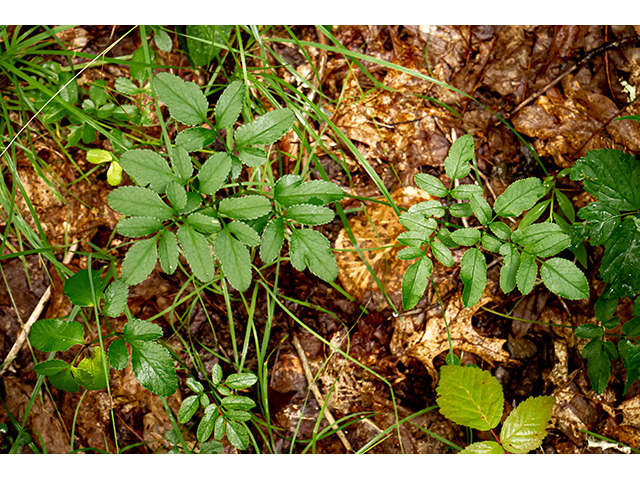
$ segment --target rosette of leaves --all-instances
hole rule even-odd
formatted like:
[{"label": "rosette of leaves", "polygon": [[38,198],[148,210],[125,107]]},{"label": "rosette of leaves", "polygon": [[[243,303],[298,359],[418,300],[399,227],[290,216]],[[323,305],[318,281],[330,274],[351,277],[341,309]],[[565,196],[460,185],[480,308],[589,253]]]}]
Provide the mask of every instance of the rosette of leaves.
[{"label": "rosette of leaves", "polygon": [[187,386],[196,394],[184,399],[178,414],[178,421],[183,424],[187,424],[201,407],[205,411],[199,420],[196,434],[201,453],[221,453],[223,448],[221,441],[225,435],[231,444],[240,450],[247,449],[249,442],[249,433],[245,422],[251,419],[250,409],[256,406],[253,400],[237,393],[237,390],[249,388],[257,382],[257,376],[252,373],[241,373],[231,374],[224,381],[221,366],[217,364],[213,367],[210,383],[214,389],[206,392],[202,384],[190,376],[187,380]]},{"label": "rosette of leaves", "polygon": [[[291,261],[294,267],[302,271],[307,267],[324,281],[333,281],[337,276],[337,264],[329,248],[329,242],[320,232],[297,225],[315,226],[331,221],[335,213],[324,205],[344,198],[344,192],[336,184],[320,180],[305,182],[298,176],[291,175],[280,178],[273,187],[273,197],[268,196],[260,189],[249,191],[240,187],[224,196],[221,191],[229,179],[236,179],[244,166],[256,168],[267,162],[265,146],[276,141],[291,128],[295,120],[293,112],[287,109],[271,111],[233,130],[244,103],[246,88],[242,81],[235,81],[224,90],[215,108],[215,122],[208,119],[208,102],[198,86],[169,73],[160,73],[154,77],[155,91],[176,121],[189,125],[208,124],[210,128],[196,126],[183,130],[177,137],[168,161],[154,151],[143,149],[128,150],[120,157],[120,165],[138,185],[118,188],[109,194],[108,201],[111,208],[124,215],[117,225],[118,234],[135,238],[147,237],[135,242],[126,253],[122,267],[122,279],[129,285],[140,283],[149,276],[159,257],[162,270],[173,275],[178,265],[179,252],[183,254],[196,277],[205,284],[214,280],[216,258],[224,275],[235,289],[245,292],[251,284],[252,270],[250,249],[259,247],[262,261],[269,264],[277,259],[286,235],[289,239]],[[195,174],[189,152],[201,149],[210,144],[222,130],[226,130],[229,150],[210,155]]]},{"label": "rosette of leaves", "polygon": [[[162,396],[171,396],[177,388],[177,377],[172,358],[167,349],[156,341],[162,336],[161,326],[142,320],[133,318],[124,327],[122,332],[116,334],[118,338],[112,341],[108,349],[108,360],[112,367],[118,370],[125,368],[129,361],[128,344],[131,351],[131,363],[134,374],[141,385],[153,393]],[[82,386],[89,390],[106,388],[108,381],[108,371],[103,352],[100,347],[87,348],[89,354],[75,366],[59,359],[50,359],[36,365],[34,369],[37,373],[47,376],[54,387],[69,392],[75,392]],[[98,271],[85,269],[77,272],[65,282],[64,291],[69,300],[77,307],[98,306],[100,299],[105,298],[105,314],[115,316],[122,312],[126,306],[128,287],[120,280],[113,282],[103,293],[103,281]],[[84,345],[84,326],[80,322],[57,319],[44,319],[36,322],[31,329],[29,337],[31,343],[36,349],[47,352],[65,351],[75,345]]]},{"label": "rosette of leaves", "polygon": [[[467,309],[476,304],[481,298],[487,282],[487,263],[480,246],[485,250],[503,255],[504,261],[500,275],[500,287],[505,294],[517,287],[524,296],[531,292],[538,277],[538,263],[542,281],[551,292],[568,299],[579,299],[588,297],[588,283],[582,271],[570,261],[562,258],[551,258],[570,246],[572,240],[559,225],[548,222],[521,226],[514,231],[497,218],[519,217],[524,211],[532,208],[547,192],[539,178],[526,178],[514,182],[496,199],[493,209],[482,195],[484,190],[476,184],[463,184],[446,188],[438,178],[421,172],[414,177],[417,186],[434,197],[446,197],[445,205],[440,201],[432,200],[416,204],[400,216],[400,221],[407,230],[398,236],[398,242],[406,247],[397,254],[403,260],[416,260],[407,270],[403,279],[402,290],[404,310],[413,309],[423,295],[433,268],[432,257],[447,267],[454,267],[454,259],[450,250],[461,246],[469,247],[460,260],[460,273],[464,286],[462,300]],[[454,142],[444,163],[446,174],[452,179],[462,179],[470,173],[475,153],[471,135],[464,135]],[[436,221],[448,213],[454,217],[476,217],[480,224],[480,228],[462,228]],[[460,202],[446,206],[451,198]],[[452,232],[448,227],[456,227]]]},{"label": "rosette of leaves", "polygon": [[[499,424],[504,410],[504,399],[502,387],[490,373],[473,366],[445,365],[440,371],[440,378],[436,391],[438,395],[436,401],[443,416],[459,425],[483,431],[492,431],[494,438],[499,440],[493,431]],[[540,447],[547,434],[546,429],[550,420],[555,398],[551,396],[529,397],[518,405],[506,418],[501,429],[499,441],[484,441],[472,443],[459,453],[465,454],[502,454],[506,452],[523,454]]]}]

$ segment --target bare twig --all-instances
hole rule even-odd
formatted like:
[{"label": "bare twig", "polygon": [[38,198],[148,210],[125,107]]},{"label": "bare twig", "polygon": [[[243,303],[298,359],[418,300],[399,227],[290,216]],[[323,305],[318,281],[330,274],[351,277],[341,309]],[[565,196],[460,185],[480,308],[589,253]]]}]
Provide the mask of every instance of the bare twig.
[{"label": "bare twig", "polygon": [[[43,310],[45,305],[51,297],[52,289],[51,285],[49,285],[31,314],[28,320],[19,334],[15,342],[3,363],[2,369],[0,371],[0,375],[4,374],[22,347],[29,333],[31,327],[38,319]],[[68,264],[71,260],[79,244],[75,243],[70,248],[63,260],[63,264]]]},{"label": "bare twig", "polygon": [[[295,332],[294,331],[292,338],[292,342],[300,359],[308,385],[319,405],[323,406],[325,401],[316,385],[306,357],[306,354]],[[334,430],[344,446],[349,452],[353,451],[351,444],[342,431],[337,428],[335,419],[327,406],[324,410],[324,416]]]}]

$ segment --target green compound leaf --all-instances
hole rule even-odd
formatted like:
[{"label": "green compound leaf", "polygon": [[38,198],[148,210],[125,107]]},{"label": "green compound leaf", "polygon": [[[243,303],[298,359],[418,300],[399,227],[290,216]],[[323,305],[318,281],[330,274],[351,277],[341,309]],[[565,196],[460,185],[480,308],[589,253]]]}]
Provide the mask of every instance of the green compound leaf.
[{"label": "green compound leaf", "polygon": [[74,321],[65,321],[57,319],[43,319],[37,321],[31,328],[29,336],[29,340],[33,347],[44,352],[50,352],[65,351],[74,345],[80,344],[84,344],[84,329],[82,324]]},{"label": "green compound leaf", "polygon": [[410,246],[405,248],[398,252],[397,257],[398,259],[406,261],[414,259],[423,256],[424,252],[420,247]]},{"label": "green compound leaf", "polygon": [[332,221],[335,215],[333,211],[327,207],[305,204],[299,204],[293,206],[287,210],[285,217],[305,225],[320,225],[328,223]]},{"label": "green compound leaf", "polygon": [[180,211],[186,206],[187,200],[187,194],[186,190],[182,186],[175,182],[170,182],[166,187],[167,198],[169,199],[170,203],[176,211]]},{"label": "green compound leaf", "polygon": [[579,218],[585,220],[590,232],[589,242],[594,246],[604,245],[609,239],[621,227],[621,219],[620,212],[609,207],[599,202],[590,204],[581,209],[578,213]]},{"label": "green compound leaf", "polygon": [[210,156],[199,171],[198,177],[200,185],[200,192],[207,194],[212,195],[220,189],[229,174],[231,167],[231,158],[226,152],[219,152]]},{"label": "green compound leaf", "polygon": [[623,395],[626,395],[628,388],[634,381],[640,378],[640,345],[635,345],[627,340],[623,339],[618,344],[618,349],[620,353],[620,357],[624,365],[627,372],[627,378],[624,389]]},{"label": "green compound leaf", "polygon": [[159,98],[164,104],[168,106],[171,116],[178,121],[188,125],[195,125],[206,122],[208,103],[206,98],[196,83],[190,82],[186,82],[180,78],[165,71],[154,76],[154,87]]},{"label": "green compound leaf", "polygon": [[172,358],[168,351],[160,345],[154,342],[145,342],[135,341],[130,343],[132,351],[131,359],[132,367],[135,377],[142,386],[153,393],[157,395],[166,397],[172,395],[176,390],[178,386],[178,381]]},{"label": "green compound leaf", "polygon": [[500,284],[501,288],[504,293],[509,293],[515,288],[516,284],[517,273],[520,265],[520,256],[516,248],[511,244],[505,244],[500,248],[500,253],[504,255],[504,264],[500,271]]},{"label": "green compound leaf", "polygon": [[618,150],[608,149],[602,149],[593,151],[587,151],[586,156],[577,161],[571,171],[570,178],[575,181],[583,181],[585,190],[593,195],[606,206],[616,210],[628,211],[640,209],[640,190],[638,186],[640,182],[640,166],[634,156]]},{"label": "green compound leaf", "polygon": [[481,236],[481,231],[476,229],[467,228],[463,228],[455,231],[451,234],[451,238],[456,242],[461,245],[466,246],[473,246],[480,240]]},{"label": "green compound leaf", "polygon": [[122,263],[122,280],[129,285],[135,285],[144,281],[152,272],[156,264],[158,256],[157,248],[158,236],[143,240],[138,242],[129,248]]},{"label": "green compound leaf", "polygon": [[161,267],[166,273],[170,275],[174,273],[177,267],[179,254],[178,249],[178,245],[176,236],[172,231],[165,230],[163,233],[158,246],[158,251]]},{"label": "green compound leaf", "polygon": [[[65,282],[64,289],[65,294],[71,303],[77,306],[93,306],[94,304],[89,276],[89,269],[84,269],[78,271]],[[93,286],[96,302],[102,297],[103,281],[98,271],[91,270]]]},{"label": "green compound leaf", "polygon": [[283,207],[288,208],[297,204],[311,204],[321,206],[344,198],[344,191],[336,184],[328,181],[320,180],[315,180],[303,183],[300,176],[294,175],[285,175],[278,180],[274,188],[274,197]]},{"label": "green compound leaf", "polygon": [[184,181],[190,179],[193,173],[193,165],[190,157],[186,149],[180,146],[176,146],[172,151],[171,160],[172,167],[174,172],[178,176]]},{"label": "green compound leaf", "polygon": [[180,182],[180,178],[173,174],[169,165],[166,160],[152,150],[136,149],[124,152],[120,158],[120,165],[133,179],[143,187],[148,185],[155,191],[159,193],[164,193],[167,185],[172,182]]},{"label": "green compound leaf", "polygon": [[130,344],[136,341],[149,341],[157,339],[162,336],[162,329],[159,325],[143,320],[132,318],[124,327],[123,331],[125,340]]},{"label": "green compound leaf", "polygon": [[266,150],[262,147],[242,147],[238,149],[238,157],[241,163],[250,167],[258,167],[266,163],[267,159],[267,155]]},{"label": "green compound leaf", "polygon": [[603,281],[610,284],[602,294],[608,298],[617,298],[626,296],[633,297],[640,291],[640,256],[640,232],[633,218],[625,219],[620,230],[609,238],[605,245],[605,252],[600,270]]},{"label": "green compound leaf", "polygon": [[436,197],[445,197],[448,191],[447,190],[439,179],[429,174],[419,173],[414,176],[414,180],[417,186],[426,192]]},{"label": "green compound leaf", "polygon": [[197,432],[197,437],[198,441],[203,442],[209,439],[213,431],[216,421],[219,417],[218,407],[212,404],[205,408],[204,415],[198,427]]},{"label": "green compound leaf", "polygon": [[566,233],[554,233],[540,240],[533,245],[530,252],[540,257],[547,257],[555,255],[559,253],[570,246],[571,242],[571,238]]},{"label": "green compound leaf", "polygon": [[234,445],[237,449],[243,450],[247,448],[249,444],[249,436],[245,425],[232,420],[227,420],[226,431],[227,438],[233,446]]},{"label": "green compound leaf", "polygon": [[154,217],[129,217],[125,218],[121,218],[116,227],[117,232],[121,235],[134,238],[146,236],[156,232],[162,229],[163,225],[161,221]]},{"label": "green compound leaf", "polygon": [[232,286],[238,291],[243,292],[249,288],[251,281],[251,260],[249,250],[239,241],[232,236],[229,229],[225,228],[216,236],[214,244],[214,249],[216,257],[220,262],[222,270]]},{"label": "green compound leaf", "polygon": [[193,213],[184,219],[185,223],[189,224],[196,230],[201,233],[208,235],[219,232],[221,229],[219,222],[215,218],[199,213]]},{"label": "green compound leaf", "polygon": [[524,228],[519,228],[512,233],[512,240],[520,245],[525,246],[532,245],[546,238],[550,235],[556,233],[561,233],[562,229],[559,225],[546,222],[531,225]]},{"label": "green compound leaf", "polygon": [[551,396],[541,396],[537,397],[531,397],[522,402],[516,409],[511,412],[503,424],[500,437],[502,445],[506,451],[518,454],[523,454],[538,448],[542,443],[547,434],[546,429],[550,420],[555,398]]},{"label": "green compound leaf", "polygon": [[434,239],[430,244],[432,252],[434,256],[439,262],[448,267],[453,267],[454,263],[454,260],[450,250],[445,245],[438,241]]},{"label": "green compound leaf", "polygon": [[68,364],[62,360],[56,359],[52,359],[40,363],[34,366],[34,371],[38,374],[47,376],[54,375],[69,367],[69,364]]},{"label": "green compound leaf", "polygon": [[221,404],[229,409],[236,410],[250,410],[256,406],[255,402],[251,399],[247,397],[233,395],[229,395],[222,399]]},{"label": "green compound leaf", "polygon": [[200,127],[191,127],[193,128],[188,128],[180,132],[177,136],[175,140],[176,145],[182,148],[187,152],[191,152],[203,149],[215,141],[217,134],[216,130]]},{"label": "green compound leaf", "polygon": [[245,219],[249,220],[258,218],[271,213],[271,202],[265,197],[261,195],[250,195],[242,197],[226,198],[219,202],[218,213],[233,219]]},{"label": "green compound leaf", "polygon": [[295,121],[295,114],[290,109],[281,109],[269,112],[261,116],[252,122],[241,126],[235,132],[235,138],[238,149],[239,148],[251,145],[265,145],[273,143],[282,137],[293,125]]},{"label": "green compound leaf", "polygon": [[545,190],[540,179],[531,177],[513,182],[497,199],[494,205],[494,209],[497,214],[503,217],[511,217],[518,216],[525,210],[532,208],[541,197],[545,194]]},{"label": "green compound leaf", "polygon": [[189,224],[184,224],[178,229],[177,236],[186,258],[193,272],[199,280],[205,283],[212,282],[214,275],[214,266],[212,254],[209,244],[203,235],[197,232]]},{"label": "green compound leaf", "polygon": [[479,185],[471,184],[461,184],[456,187],[451,191],[451,195],[454,199],[465,200],[469,200],[473,197],[478,195],[482,196],[483,190]]},{"label": "green compound leaf", "polygon": [[248,246],[253,247],[260,245],[261,240],[259,236],[253,228],[246,224],[240,221],[234,221],[228,224],[227,224],[226,228],[242,243]]},{"label": "green compound leaf", "polygon": [[337,263],[334,256],[330,250],[330,245],[328,240],[320,232],[309,229],[293,229],[291,234],[290,247],[291,264],[297,270],[301,272],[307,267],[316,276],[327,282],[333,281],[337,278],[338,272]]},{"label": "green compound leaf", "polygon": [[538,272],[538,268],[535,259],[535,257],[530,255],[523,251],[520,260],[520,264],[516,276],[516,283],[520,292],[524,295],[528,295],[533,290]]},{"label": "green compound leaf", "polygon": [[239,117],[244,101],[246,93],[246,87],[242,81],[236,80],[229,85],[224,91],[220,97],[215,108],[216,127],[218,130],[231,128]]},{"label": "green compound leaf", "polygon": [[173,215],[173,210],[170,206],[163,202],[157,193],[145,188],[134,186],[124,186],[110,192],[107,198],[109,206],[114,210],[121,214],[131,216],[141,216],[154,217],[161,221],[169,220]]},{"label": "green compound leaf", "polygon": [[124,339],[115,339],[111,344],[109,348],[108,353],[109,362],[113,368],[117,370],[121,370],[125,368],[129,361],[129,356]]},{"label": "green compound leaf", "polygon": [[491,220],[492,214],[491,206],[489,204],[481,195],[473,195],[470,200],[470,205],[473,212],[476,216],[481,224],[485,225]]},{"label": "green compound leaf", "polygon": [[225,383],[229,388],[236,389],[244,389],[250,387],[256,383],[258,379],[256,375],[252,373],[239,373],[235,374],[232,374],[227,377]]},{"label": "green compound leaf", "polygon": [[403,278],[402,285],[402,291],[403,309],[406,311],[415,307],[424,294],[427,284],[428,279],[432,272],[433,264],[431,260],[426,256],[422,256],[417,262],[408,267]]},{"label": "green compound leaf", "polygon": [[283,219],[280,217],[276,217],[268,223],[263,232],[260,250],[260,256],[264,264],[268,264],[274,262],[279,254],[282,248],[284,240],[284,228]]},{"label": "green compound leaf", "polygon": [[603,327],[596,325],[587,323],[577,327],[574,331],[575,336],[582,338],[592,338],[601,337],[604,333]]},{"label": "green compound leaf", "polygon": [[113,317],[117,317],[123,313],[127,305],[129,290],[128,285],[123,280],[118,279],[108,286],[104,293],[105,305],[103,312],[106,316]]},{"label": "green compound leaf", "polygon": [[511,238],[512,232],[510,228],[505,224],[501,222],[493,222],[488,225],[492,233],[502,240],[508,240]]},{"label": "green compound leaf", "polygon": [[446,365],[440,369],[440,380],[436,389],[438,396],[436,400],[440,408],[440,413],[450,420],[460,425],[480,430],[487,431],[497,426],[501,418],[504,405],[504,399],[502,388],[496,379],[489,372],[476,368],[453,365]]},{"label": "green compound leaf", "polygon": [[106,387],[108,382],[108,377],[103,364],[103,351],[99,348],[88,348],[89,355],[80,362],[77,368],[72,366],[71,372],[76,381],[83,387],[88,390],[98,390]]},{"label": "green compound leaf", "polygon": [[553,293],[559,296],[572,300],[583,299],[589,297],[589,287],[588,282],[584,274],[578,267],[568,260],[561,258],[552,258],[543,263],[540,272],[542,280],[547,288]]},{"label": "green compound leaf", "polygon": [[426,201],[418,203],[413,205],[409,208],[408,212],[422,215],[426,217],[434,217],[439,218],[445,215],[445,209],[439,201],[431,201]]},{"label": "green compound leaf", "polygon": [[79,386],[78,382],[74,379],[71,373],[71,369],[69,368],[58,373],[54,375],[48,377],[49,381],[53,387],[67,392],[74,393],[79,390]]},{"label": "green compound leaf", "polygon": [[476,442],[468,446],[458,454],[504,454],[505,450],[497,442],[491,441],[484,441],[482,442]]},{"label": "green compound leaf", "polygon": [[[200,395],[193,395],[183,400],[182,404],[178,413],[177,420],[181,423],[185,423],[189,421],[193,416],[197,410],[199,405],[199,399]],[[211,431],[205,439],[206,440],[210,435]]]},{"label": "green compound leaf", "polygon": [[487,282],[486,274],[487,270],[486,261],[484,255],[476,248],[470,248],[463,256],[461,260],[461,268],[460,275],[464,285],[462,300],[465,307],[470,308],[480,301]]},{"label": "green compound leaf", "polygon": [[472,160],[475,156],[473,138],[471,135],[467,134],[459,138],[453,143],[445,160],[444,164],[447,175],[452,179],[457,179],[465,177],[470,173],[471,167],[468,162]]}]

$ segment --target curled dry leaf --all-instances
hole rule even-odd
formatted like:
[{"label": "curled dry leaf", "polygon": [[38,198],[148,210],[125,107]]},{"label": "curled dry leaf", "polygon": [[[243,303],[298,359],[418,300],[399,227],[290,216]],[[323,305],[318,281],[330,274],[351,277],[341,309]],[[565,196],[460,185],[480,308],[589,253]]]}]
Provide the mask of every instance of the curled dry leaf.
[{"label": "curled dry leaf", "polygon": [[629,425],[640,429],[640,395],[639,395],[625,401],[620,404],[620,409],[623,415],[623,425]]},{"label": "curled dry leaf", "polygon": [[[484,305],[493,300],[488,287],[479,302],[471,308],[464,308],[462,301],[462,292],[458,291],[452,298],[447,306],[445,314],[448,322],[452,345],[454,350],[463,350],[474,354],[493,365],[494,362],[507,362],[510,355],[502,348],[506,340],[502,339],[495,339],[484,337],[476,332],[472,324],[473,315]],[[447,334],[443,318],[439,316],[434,316],[428,319],[425,330],[420,340],[406,354],[415,358],[424,364],[435,384],[438,378],[433,362],[436,357],[449,349]]]}]

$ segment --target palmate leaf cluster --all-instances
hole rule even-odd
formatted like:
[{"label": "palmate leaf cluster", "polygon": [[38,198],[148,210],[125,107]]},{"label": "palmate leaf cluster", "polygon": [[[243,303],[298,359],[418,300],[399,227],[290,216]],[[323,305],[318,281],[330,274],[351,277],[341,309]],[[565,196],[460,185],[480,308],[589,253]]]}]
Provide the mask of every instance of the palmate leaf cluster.
[{"label": "palmate leaf cluster", "polygon": [[208,103],[198,86],[169,73],[160,73],[154,77],[154,86],[159,99],[167,106],[172,117],[179,122],[193,126],[180,132],[167,160],[154,151],[146,149],[129,150],[120,157],[120,165],[138,185],[118,188],[108,195],[109,205],[124,216],[117,225],[118,234],[134,238],[145,237],[130,247],[123,262],[121,279],[129,285],[134,285],[146,279],[155,266],[158,257],[163,271],[172,275],[178,266],[179,254],[183,254],[196,277],[206,284],[214,279],[216,258],[224,275],[235,289],[243,291],[249,288],[252,277],[251,248],[259,248],[261,260],[266,264],[276,261],[288,235],[291,264],[300,271],[307,269],[325,281],[333,281],[337,276],[337,265],[326,238],[319,231],[300,227],[326,224],[334,218],[334,212],[325,206],[344,197],[344,191],[334,183],[318,180],[307,182],[297,175],[282,176],[273,186],[273,196],[267,196],[261,189],[251,190],[237,188],[225,197],[220,194],[227,181],[237,179],[243,166],[258,167],[267,161],[266,145],[273,143],[292,127],[295,117],[292,111],[285,109],[275,110],[237,128],[233,134],[235,149],[210,155],[194,175],[193,163],[189,153],[204,148],[215,140],[221,130],[231,131],[240,114],[247,92],[242,81],[232,82],[222,94],[215,108],[215,124],[211,129],[198,126],[208,122]]},{"label": "palmate leaf cluster", "polygon": [[[502,417],[504,408],[504,398],[502,387],[490,373],[474,366],[446,365],[440,371],[440,380],[436,389],[438,396],[436,400],[442,414],[448,419],[463,426],[483,431],[491,430],[497,427]],[[529,397],[516,407],[504,421],[500,434],[500,443],[492,441],[477,442],[468,446],[460,453],[469,454],[502,454],[506,452],[522,454],[538,448],[546,436],[546,429],[549,423],[555,398],[551,396]]]},{"label": "palmate leaf cluster", "polygon": [[[582,271],[570,261],[563,258],[551,258],[571,246],[571,237],[560,225],[547,222],[542,223],[522,222],[515,231],[498,218],[516,217],[535,206],[547,191],[538,178],[527,178],[513,182],[496,200],[493,209],[482,195],[483,188],[474,184],[463,184],[446,188],[438,178],[421,172],[414,177],[418,187],[435,197],[446,197],[446,202],[431,200],[414,205],[399,217],[407,231],[398,235],[398,242],[407,247],[397,254],[403,260],[417,260],[408,268],[403,280],[402,290],[403,306],[406,310],[414,307],[423,295],[433,268],[431,256],[447,267],[454,267],[454,260],[450,250],[461,246],[469,247],[460,260],[460,275],[464,285],[462,300],[467,309],[476,304],[481,298],[487,282],[487,264],[482,249],[504,256],[504,262],[500,272],[500,287],[505,294],[516,288],[524,295],[531,292],[539,275],[548,289],[559,296],[570,299],[580,299],[588,297],[588,283]],[[445,161],[445,172],[452,180],[465,178],[469,173],[474,156],[473,137],[465,135],[454,142]],[[462,228],[441,220],[447,214],[455,217],[476,217],[481,226],[477,228]],[[451,198],[459,202],[447,204]]]}]

